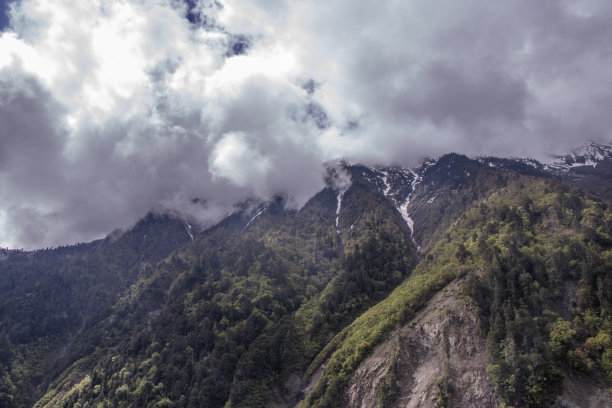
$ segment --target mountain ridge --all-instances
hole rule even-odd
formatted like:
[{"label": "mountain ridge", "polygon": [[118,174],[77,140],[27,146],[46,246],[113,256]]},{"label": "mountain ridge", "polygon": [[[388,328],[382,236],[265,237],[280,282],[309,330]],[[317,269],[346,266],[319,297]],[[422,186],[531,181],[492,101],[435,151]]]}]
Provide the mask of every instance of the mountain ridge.
[{"label": "mountain ridge", "polygon": [[[475,158],[450,153],[411,170],[395,166],[364,166],[338,162],[328,166],[327,185],[299,210],[286,208],[283,196],[259,205],[248,205],[208,229],[194,230],[183,219],[151,214],[132,229],[89,244],[34,253],[5,251],[0,264],[0,290],[6,301],[0,305],[0,359],[0,401],[7,407],[122,406],[322,406],[352,406],[366,388],[353,375],[376,347],[413,320],[438,292],[444,302],[459,297],[472,306],[471,318],[480,321],[479,352],[486,356],[487,369],[480,373],[492,405],[538,406],[565,403],[561,378],[577,378],[601,391],[600,401],[611,401],[602,383],[588,378],[604,377],[612,351],[607,303],[612,302],[608,270],[612,266],[610,209],[602,188],[609,184],[603,155],[589,173],[556,173],[532,160]],[[435,399],[431,406],[456,405],[464,383],[456,375],[461,366],[440,364],[417,398]],[[373,398],[379,406],[394,406],[411,398],[392,368],[407,364],[401,354],[383,365]],[[505,325],[510,334],[518,323],[501,309],[515,310],[529,329],[529,339],[507,336],[495,324]],[[598,180],[600,195],[587,194],[567,184],[588,186],[591,180]],[[523,370],[529,363],[549,376],[538,379]],[[459,283],[462,289],[446,295],[443,288]],[[545,385],[550,389],[539,397],[531,388]],[[36,310],[50,310],[37,316],[41,332],[34,331]],[[23,310],[23,322],[14,322],[17,306]],[[538,292],[520,282],[535,282],[540,288]],[[573,342],[560,334],[580,333]],[[514,391],[506,385],[507,378],[515,378]],[[533,350],[529,340],[542,344]],[[61,296],[47,295],[60,289]]]}]

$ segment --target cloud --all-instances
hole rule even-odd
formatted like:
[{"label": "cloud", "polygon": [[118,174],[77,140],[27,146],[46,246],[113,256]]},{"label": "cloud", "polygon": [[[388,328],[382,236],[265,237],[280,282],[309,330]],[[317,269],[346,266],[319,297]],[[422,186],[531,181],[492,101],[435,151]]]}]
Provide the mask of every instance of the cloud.
[{"label": "cloud", "polygon": [[605,69],[612,61],[606,46],[612,38],[612,4],[598,0],[486,1],[417,0],[408,2],[260,0],[99,0],[75,3],[67,0],[22,0],[11,7],[9,28],[0,34],[0,189],[0,244],[32,248],[93,239],[132,223],[152,208],[169,208],[211,224],[233,209],[237,201],[283,193],[296,208],[323,186],[324,162],[339,158],[369,162],[415,164],[421,157],[455,151],[471,154],[526,155],[539,158],[563,152],[585,140],[609,140],[612,73]]},{"label": "cloud", "polygon": [[[2,245],[37,247],[94,239],[118,227],[126,227],[153,208],[166,208],[196,217],[204,223],[214,222],[230,212],[236,202],[249,198],[266,199],[276,193],[289,193],[291,203],[298,207],[324,183],[317,168],[321,162],[316,144],[307,142],[316,126],[298,118],[310,102],[305,91],[286,76],[292,62],[289,54],[277,49],[257,49],[247,61],[243,54],[227,58],[227,47],[236,37],[222,31],[194,27],[184,16],[186,8],[176,2],[103,1],[74,4],[67,1],[48,2],[25,0],[12,13],[13,30],[0,36],[0,164]],[[194,205],[194,197],[207,203]]]},{"label": "cloud", "polygon": [[242,132],[226,133],[216,145],[211,154],[211,168],[213,176],[224,177],[238,185],[244,187],[248,186],[253,176],[260,177],[267,174],[271,166],[269,159],[261,154],[248,140],[246,135]]},{"label": "cloud", "polygon": [[605,45],[610,39],[612,6],[602,1],[505,1],[492,3],[481,0],[458,2],[445,0],[377,3],[348,1],[283,2],[283,7],[257,7],[257,20],[247,23],[255,3],[241,0],[229,0],[228,12],[221,10],[219,20],[231,29],[267,27],[259,32],[284,45],[293,44],[303,71],[323,85],[318,92],[319,100],[337,125],[357,122],[352,131],[335,132],[328,146],[349,145],[348,153],[365,159],[388,159],[408,162],[420,154],[437,154],[451,150],[475,154],[528,154],[538,157],[565,150],[585,139],[610,139],[608,122],[599,113],[606,95],[600,95],[610,82],[610,74],[601,68],[611,62]]}]

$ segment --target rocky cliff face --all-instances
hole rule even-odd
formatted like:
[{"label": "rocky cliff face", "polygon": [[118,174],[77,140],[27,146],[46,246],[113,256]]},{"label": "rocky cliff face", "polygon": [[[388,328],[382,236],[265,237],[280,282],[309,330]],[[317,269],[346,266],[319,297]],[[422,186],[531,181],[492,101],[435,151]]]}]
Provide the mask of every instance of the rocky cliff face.
[{"label": "rocky cliff face", "polygon": [[397,329],[364,360],[354,374],[347,390],[347,407],[434,407],[447,406],[468,407],[472,406],[487,407],[498,407],[496,395],[487,375],[485,333],[479,320],[477,308],[464,296],[459,293],[461,280],[457,280],[435,295],[424,309],[411,320]]},{"label": "rocky cliff face", "polygon": [[[466,278],[454,281],[432,298],[424,309],[412,319],[392,332],[359,366],[353,375],[346,390],[346,407],[370,408],[375,407],[428,408],[451,407],[500,407],[502,404],[487,373],[486,334],[478,313],[478,309],[468,297],[462,294],[461,287]],[[606,386],[604,378],[593,378],[566,368],[564,372],[564,391],[554,404],[554,408],[603,408],[612,406],[612,393]]]}]

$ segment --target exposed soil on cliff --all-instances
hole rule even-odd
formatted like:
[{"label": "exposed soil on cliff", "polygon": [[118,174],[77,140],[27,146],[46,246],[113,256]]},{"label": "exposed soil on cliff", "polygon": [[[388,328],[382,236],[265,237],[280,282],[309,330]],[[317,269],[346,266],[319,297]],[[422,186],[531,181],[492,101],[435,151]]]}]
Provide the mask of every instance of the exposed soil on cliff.
[{"label": "exposed soil on cliff", "polygon": [[425,308],[406,324],[396,329],[385,342],[379,345],[369,357],[362,362],[350,381],[346,395],[348,402],[346,407],[420,407],[453,406],[462,407],[475,406],[487,408],[497,406],[497,398],[487,374],[485,333],[479,320],[476,306],[472,305],[467,297],[460,294],[460,281],[455,281],[433,297]]}]

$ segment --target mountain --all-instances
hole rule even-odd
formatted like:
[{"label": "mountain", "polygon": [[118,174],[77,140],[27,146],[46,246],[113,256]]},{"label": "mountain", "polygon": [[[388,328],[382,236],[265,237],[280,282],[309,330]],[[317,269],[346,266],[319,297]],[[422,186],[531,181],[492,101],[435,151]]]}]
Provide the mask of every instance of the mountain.
[{"label": "mountain", "polygon": [[550,165],[552,172],[559,175],[571,184],[575,185],[604,197],[608,200],[612,200],[612,192],[609,181],[612,177],[612,149],[610,144],[604,144],[590,143],[582,146],[569,154],[562,157]]},{"label": "mountain", "polygon": [[598,143],[585,143],[568,154],[555,158],[558,159],[549,166],[565,172],[573,171],[572,169],[588,167],[596,168],[603,163],[612,160],[612,150],[609,145]]},{"label": "mountain", "polygon": [[327,163],[326,186],[299,210],[288,209],[282,196],[256,207],[246,206],[214,226],[200,231],[176,216],[151,214],[130,229],[88,244],[31,252],[3,250],[0,256],[0,407],[400,407],[503,406],[526,407],[600,407],[612,405],[612,274],[611,145],[590,145],[551,164],[516,158],[473,158],[451,153],[408,170],[397,166],[369,166],[339,162]]},{"label": "mountain", "polygon": [[0,257],[0,358],[0,406],[26,406],[30,404],[31,390],[39,386],[45,386],[72,358],[72,352],[78,353],[77,345],[90,348],[92,344],[78,343],[79,336],[90,335],[90,329],[113,313],[112,309],[124,291],[136,282],[143,268],[162,260],[175,250],[189,242],[190,238],[184,221],[171,216],[150,214],[125,233],[116,231],[105,239],[85,244],[29,252],[8,250],[1,250]]}]

